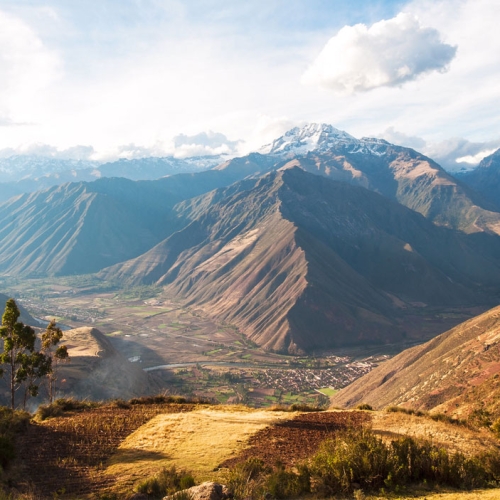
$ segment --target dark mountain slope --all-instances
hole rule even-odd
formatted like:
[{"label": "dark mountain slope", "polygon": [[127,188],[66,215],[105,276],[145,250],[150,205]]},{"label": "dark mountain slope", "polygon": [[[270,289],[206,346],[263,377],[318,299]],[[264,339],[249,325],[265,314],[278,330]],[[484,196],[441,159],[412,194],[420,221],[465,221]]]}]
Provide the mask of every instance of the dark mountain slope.
[{"label": "dark mountain slope", "polygon": [[334,396],[331,403],[336,406],[354,407],[361,402],[366,402],[379,409],[389,405],[400,405],[415,409],[444,411],[452,415],[465,416],[481,406],[500,418],[500,307],[497,307],[462,324],[426,343],[407,350],[384,363]]},{"label": "dark mountain slope", "polygon": [[380,140],[365,139],[363,149],[347,144],[339,144],[324,152],[311,152],[304,156],[289,161],[283,168],[298,166],[309,172],[361,186],[380,193],[420,213],[439,225],[461,230],[469,233],[483,231],[500,234],[500,215],[497,211],[497,207],[484,199],[477,193],[447,173],[437,164],[430,159],[411,149],[395,146]]},{"label": "dark mountain slope", "polygon": [[177,202],[232,183],[240,178],[240,172],[207,171],[196,174],[182,174],[153,181],[132,181],[121,178],[103,178],[91,183],[79,183],[67,184],[36,193],[20,195],[0,205],[0,273],[22,275],[62,275],[94,272],[113,264],[139,255],[187,223],[171,209]]},{"label": "dark mountain slope", "polygon": [[238,325],[251,339],[268,348],[291,351],[367,342],[381,342],[400,339],[404,332],[398,321],[404,314],[402,307],[411,309],[413,303],[430,303],[434,306],[474,305],[489,302],[482,290],[489,286],[497,292],[500,284],[500,238],[489,235],[489,246],[498,250],[497,257],[479,253],[464,234],[435,226],[419,214],[366,189],[327,180],[297,169],[271,173],[255,181],[248,180],[177,206],[175,211],[191,223],[142,256],[104,271],[102,277],[114,277],[133,284],[154,283],[166,285],[171,292],[184,296],[192,303],[202,305],[212,314]]},{"label": "dark mountain slope", "polygon": [[459,179],[480,193],[483,197],[491,202],[500,211],[500,149],[491,155],[483,159],[478,166],[478,167],[471,171],[459,175]]}]

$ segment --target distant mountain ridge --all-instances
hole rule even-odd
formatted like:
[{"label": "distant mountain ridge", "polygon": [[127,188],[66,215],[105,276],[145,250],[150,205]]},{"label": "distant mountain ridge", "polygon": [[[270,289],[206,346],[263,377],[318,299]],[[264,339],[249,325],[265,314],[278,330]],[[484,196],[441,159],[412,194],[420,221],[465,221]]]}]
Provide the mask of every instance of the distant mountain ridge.
[{"label": "distant mountain ridge", "polygon": [[465,183],[470,186],[482,195],[486,199],[490,201],[500,211],[500,149],[482,160],[476,168],[460,175],[459,178]]},{"label": "distant mountain ridge", "polygon": [[214,189],[231,184],[239,178],[234,172],[204,171],[196,174],[181,174],[152,181],[133,181],[122,178],[102,178],[90,183],[71,183],[30,194],[20,195],[0,204],[0,273],[19,276],[35,276],[81,274],[95,272],[108,266],[142,254],[173,232],[182,227],[184,223],[173,210],[174,204]]},{"label": "distant mountain ridge", "polygon": [[172,157],[157,157],[134,159],[122,159],[111,162],[101,163],[93,161],[65,160],[35,156],[21,155],[0,159],[0,202],[20,194],[34,192],[69,182],[90,182],[103,177],[122,177],[133,180],[152,180],[174,174],[199,172],[206,170],[224,161],[225,156],[204,156],[181,159]]},{"label": "distant mountain ridge", "polygon": [[[366,138],[358,139],[329,125],[321,124],[310,124],[302,128],[293,129],[260,150],[261,157],[276,160],[268,163],[267,170],[298,166],[308,172],[364,187],[384,195],[422,214],[437,224],[469,232],[479,232],[484,231],[500,235],[500,216],[496,205],[449,174],[431,159],[409,148],[393,145],[382,139]],[[244,158],[232,160],[217,167],[218,169],[233,168],[238,163],[245,163]],[[259,172],[265,172],[265,168],[260,167]]]}]

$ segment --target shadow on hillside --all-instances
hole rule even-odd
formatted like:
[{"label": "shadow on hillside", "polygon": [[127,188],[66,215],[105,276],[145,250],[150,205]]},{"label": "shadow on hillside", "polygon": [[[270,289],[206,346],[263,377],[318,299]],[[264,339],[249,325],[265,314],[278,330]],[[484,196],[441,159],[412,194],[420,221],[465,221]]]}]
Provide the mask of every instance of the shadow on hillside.
[{"label": "shadow on hillside", "polygon": [[121,448],[110,460],[110,465],[123,464],[132,464],[136,462],[143,461],[153,461],[169,459],[170,458],[167,454],[160,452],[135,448]]}]

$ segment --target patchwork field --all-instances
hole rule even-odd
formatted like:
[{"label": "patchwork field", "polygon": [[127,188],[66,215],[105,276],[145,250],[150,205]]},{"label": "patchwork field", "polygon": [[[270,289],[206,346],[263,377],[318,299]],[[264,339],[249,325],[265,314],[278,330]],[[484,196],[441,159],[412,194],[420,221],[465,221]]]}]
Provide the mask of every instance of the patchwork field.
[{"label": "patchwork field", "polygon": [[186,306],[166,295],[161,288],[141,287],[118,291],[92,277],[81,277],[20,281],[6,279],[2,285],[37,317],[47,320],[54,318],[65,327],[93,326],[103,332],[119,352],[129,360],[149,373],[154,379],[154,385],[164,392],[206,397],[222,403],[242,403],[255,407],[263,407],[275,404],[294,404],[327,405],[331,395],[398,351],[401,347],[389,346],[381,352],[379,348],[369,348],[364,350],[315,353],[311,356],[293,357],[265,351],[249,341],[233,326],[215,321],[199,309]]}]

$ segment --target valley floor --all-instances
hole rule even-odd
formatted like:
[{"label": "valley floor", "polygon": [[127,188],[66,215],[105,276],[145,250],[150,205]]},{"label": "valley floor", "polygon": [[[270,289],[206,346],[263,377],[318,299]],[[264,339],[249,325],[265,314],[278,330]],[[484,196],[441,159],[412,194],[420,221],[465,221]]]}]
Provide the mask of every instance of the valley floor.
[{"label": "valley floor", "polygon": [[[58,324],[73,328],[91,325],[104,333],[120,353],[149,373],[154,380],[158,391],[210,398],[221,403],[241,403],[254,407],[264,407],[275,404],[303,403],[313,405],[327,405],[329,397],[379,364],[414,343],[336,350],[332,352],[313,353],[309,356],[293,357],[265,351],[249,341],[233,326],[217,322],[210,318],[199,308],[187,307],[181,302],[165,295],[161,288],[143,287],[117,291],[90,275],[64,278],[22,280],[9,279],[2,285],[34,314],[45,320],[55,318]],[[443,330],[472,315],[472,311],[448,311],[433,320],[442,323]],[[424,315],[420,319],[416,318],[414,323],[425,329]]]}]

